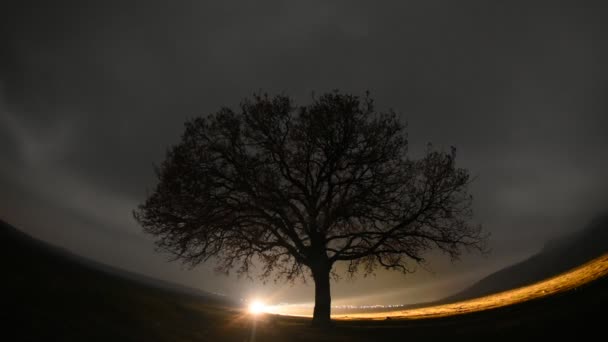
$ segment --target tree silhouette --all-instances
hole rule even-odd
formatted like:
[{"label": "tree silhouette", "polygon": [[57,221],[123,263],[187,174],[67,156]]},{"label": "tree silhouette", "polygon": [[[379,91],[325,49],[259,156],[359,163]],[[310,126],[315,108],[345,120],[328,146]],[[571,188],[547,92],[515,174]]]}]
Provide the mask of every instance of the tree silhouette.
[{"label": "tree silhouette", "polygon": [[288,96],[255,95],[241,103],[239,112],[225,107],[215,114],[187,121],[180,143],[169,149],[163,163],[157,169],[158,183],[153,193],[133,213],[147,233],[154,235],[159,248],[192,265],[214,259],[218,270],[226,272],[235,268],[239,274],[249,273],[253,265],[262,265],[261,276],[290,280],[311,275],[315,285],[315,301],[313,324],[324,325],[330,323],[330,274],[335,263],[342,262],[347,265],[346,272],[372,272],[377,266],[409,272],[413,271],[412,265],[422,262],[424,252],[437,248],[456,259],[464,250],[482,248],[484,237],[480,226],[469,224],[472,197],[468,195],[469,173],[464,169],[455,167],[455,149],[447,153],[428,148],[422,159],[414,160],[407,157],[408,143],[404,128],[393,111],[377,112],[369,94],[359,97],[334,91],[315,98],[309,106],[296,106]]}]

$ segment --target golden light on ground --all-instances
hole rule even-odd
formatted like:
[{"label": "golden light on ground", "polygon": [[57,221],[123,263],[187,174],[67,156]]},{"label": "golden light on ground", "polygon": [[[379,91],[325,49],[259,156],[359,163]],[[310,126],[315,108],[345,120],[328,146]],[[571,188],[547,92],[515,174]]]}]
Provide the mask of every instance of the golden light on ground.
[{"label": "golden light on ground", "polygon": [[249,313],[254,314],[252,315],[257,315],[266,311],[266,306],[262,301],[258,300],[254,300],[249,304],[248,309]]},{"label": "golden light on ground", "polygon": [[360,313],[344,315],[332,315],[333,319],[349,320],[354,319],[385,319],[389,317],[396,319],[415,319],[447,316],[486,310],[514,304],[555,294],[573,289],[604,276],[608,275],[608,253],[572,270],[540,282],[527,286],[465,301],[448,304],[405,310],[368,313]]}]

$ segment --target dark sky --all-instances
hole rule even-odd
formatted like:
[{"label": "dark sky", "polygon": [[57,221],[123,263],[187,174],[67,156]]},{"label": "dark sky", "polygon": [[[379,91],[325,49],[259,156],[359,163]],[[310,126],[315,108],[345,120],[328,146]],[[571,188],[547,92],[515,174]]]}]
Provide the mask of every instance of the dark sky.
[{"label": "dark sky", "polygon": [[0,13],[0,218],[38,237],[103,262],[208,290],[248,296],[275,293],[283,301],[312,300],[312,285],[281,286],[214,275],[210,265],[188,270],[155,252],[151,237],[143,235],[130,213],[154,185],[153,166],[161,161],[168,146],[177,142],[185,120],[233,105],[256,91],[283,92],[304,103],[311,95],[336,88],[360,94],[369,89],[381,108],[394,108],[407,123],[414,157],[428,141],[439,147],[457,146],[459,164],[478,177],[471,190],[475,198],[475,220],[492,233],[490,256],[473,255],[454,265],[440,257],[413,276],[379,272],[376,277],[341,281],[333,287],[333,299],[351,302],[414,302],[445,296],[488,273],[538,251],[546,240],[583,227],[593,215],[608,208],[608,36],[607,14],[601,1],[398,1],[391,2],[355,1],[258,2],[248,1],[39,1],[3,1]]}]

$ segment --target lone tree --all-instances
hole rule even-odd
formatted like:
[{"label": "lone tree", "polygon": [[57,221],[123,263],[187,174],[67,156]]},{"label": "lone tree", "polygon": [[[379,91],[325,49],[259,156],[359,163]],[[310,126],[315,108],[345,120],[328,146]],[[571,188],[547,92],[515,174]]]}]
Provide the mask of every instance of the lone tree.
[{"label": "lone tree", "polygon": [[217,269],[224,272],[236,268],[238,274],[248,273],[253,265],[262,265],[261,276],[291,280],[311,274],[315,284],[315,301],[313,324],[324,325],[330,323],[330,276],[334,263],[343,262],[347,273],[371,272],[377,267],[412,272],[412,266],[424,261],[423,253],[436,248],[456,259],[464,249],[482,249],[484,238],[480,226],[469,224],[472,197],[466,192],[470,179],[467,170],[455,167],[455,150],[444,152],[428,148],[422,159],[414,160],[407,157],[408,142],[404,128],[393,112],[377,112],[368,93],[363,98],[334,91],[315,98],[309,106],[296,106],[288,96],[255,95],[241,103],[238,112],[225,107],[215,114],[187,121],[180,142],[168,150],[165,161],[157,169],[158,183],[153,193],[133,213],[146,232],[156,236],[158,247],[193,266],[211,259],[217,263]]}]

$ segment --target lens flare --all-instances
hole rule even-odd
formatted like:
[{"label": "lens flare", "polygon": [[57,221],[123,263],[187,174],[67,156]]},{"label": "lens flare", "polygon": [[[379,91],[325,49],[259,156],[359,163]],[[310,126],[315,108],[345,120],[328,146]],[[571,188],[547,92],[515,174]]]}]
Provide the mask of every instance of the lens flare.
[{"label": "lens flare", "polygon": [[250,313],[256,315],[261,313],[265,311],[266,307],[266,306],[262,301],[258,300],[254,300],[249,304],[249,308],[248,309]]}]

